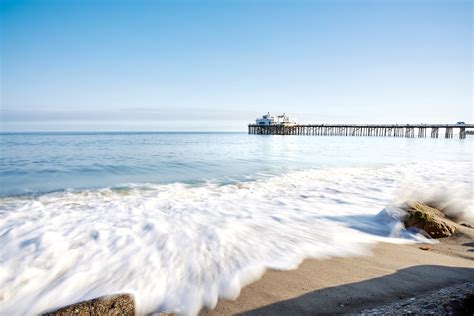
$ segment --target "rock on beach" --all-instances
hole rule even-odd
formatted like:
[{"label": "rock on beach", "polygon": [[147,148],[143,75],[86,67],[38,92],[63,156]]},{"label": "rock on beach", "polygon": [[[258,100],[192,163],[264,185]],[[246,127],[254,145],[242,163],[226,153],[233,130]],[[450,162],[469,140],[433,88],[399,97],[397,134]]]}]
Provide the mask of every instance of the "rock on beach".
[{"label": "rock on beach", "polygon": [[414,227],[424,231],[432,238],[442,238],[451,236],[456,230],[457,224],[448,218],[447,218],[445,214],[439,210],[419,202],[407,201],[402,205],[402,209],[407,213],[403,220],[404,224],[406,228]]},{"label": "rock on beach", "polygon": [[43,316],[95,316],[99,315],[116,316],[135,316],[135,305],[133,296],[126,294],[120,294],[118,295],[105,296],[67,306],[51,312],[44,313]]}]

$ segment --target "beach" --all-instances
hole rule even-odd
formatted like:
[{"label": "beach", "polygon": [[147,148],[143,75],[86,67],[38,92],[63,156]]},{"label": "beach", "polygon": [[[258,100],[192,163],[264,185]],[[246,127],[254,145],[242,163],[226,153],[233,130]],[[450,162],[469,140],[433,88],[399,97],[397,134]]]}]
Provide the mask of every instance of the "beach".
[{"label": "beach", "polygon": [[[398,245],[386,243],[380,243],[374,246],[370,254],[351,258],[337,258],[321,260],[306,260],[296,269],[289,271],[268,270],[261,279],[243,288],[240,296],[235,300],[220,300],[214,309],[204,308],[198,315],[323,315],[346,314],[371,315],[401,314],[430,315],[470,315],[474,310],[474,228],[458,226],[455,234],[436,243],[408,245]],[[64,316],[80,312],[86,315],[107,315],[112,314],[135,315],[133,297],[124,294],[99,298],[65,307],[47,316]],[[154,312],[157,316],[175,315],[175,312]]]},{"label": "beach", "polygon": [[[366,309],[411,298],[422,296],[440,289],[474,281],[474,229],[461,227],[461,232],[452,237],[446,238],[439,243],[429,245],[429,250],[422,250],[423,244],[403,245],[380,243],[374,246],[370,255],[350,258],[335,258],[323,260],[305,260],[297,269],[289,271],[269,271],[259,280],[242,289],[241,295],[234,301],[221,300],[215,309],[201,311],[200,315],[256,314],[260,315],[329,314],[356,313]],[[437,300],[433,304],[442,304],[443,300]]]}]

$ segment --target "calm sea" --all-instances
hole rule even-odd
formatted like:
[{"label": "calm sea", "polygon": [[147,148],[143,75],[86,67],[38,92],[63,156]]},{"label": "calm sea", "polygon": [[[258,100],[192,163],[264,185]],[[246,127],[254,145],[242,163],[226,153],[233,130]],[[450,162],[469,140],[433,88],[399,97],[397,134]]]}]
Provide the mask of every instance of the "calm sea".
[{"label": "calm sea", "polygon": [[222,184],[253,180],[264,175],[278,175],[292,170],[319,169],[334,167],[372,167],[385,165],[437,160],[446,161],[471,161],[473,156],[473,137],[465,140],[451,139],[428,139],[288,136],[282,137],[251,135],[240,133],[29,133],[25,134],[0,134],[0,183],[0,195],[40,194],[60,190],[97,188],[121,186],[131,183],[149,183],[160,184],[177,182],[195,184],[211,181]]},{"label": "calm sea", "polygon": [[435,202],[463,213],[466,221],[473,221],[473,139],[425,139],[350,137],[263,136],[238,133],[0,133],[0,314],[31,314],[101,295],[126,292],[135,294],[140,314],[164,309],[194,315],[204,305],[213,307],[219,297],[235,298],[243,286],[256,279],[267,269],[294,269],[303,259],[365,254],[378,241],[407,243],[425,240],[415,232],[406,231],[400,223],[396,206],[407,198]]}]

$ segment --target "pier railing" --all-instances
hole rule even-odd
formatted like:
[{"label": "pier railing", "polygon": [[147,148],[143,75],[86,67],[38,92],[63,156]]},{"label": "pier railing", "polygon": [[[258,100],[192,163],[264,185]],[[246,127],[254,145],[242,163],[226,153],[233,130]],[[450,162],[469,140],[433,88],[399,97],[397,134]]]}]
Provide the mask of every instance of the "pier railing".
[{"label": "pier railing", "polygon": [[371,124],[367,125],[355,124],[307,124],[285,125],[280,124],[266,125],[248,124],[248,134],[267,135],[303,135],[326,136],[368,136],[391,137],[403,137],[412,138],[416,137],[423,138],[429,137],[434,138],[440,137],[440,130],[443,129],[445,138],[453,138],[456,129],[460,139],[466,138],[466,129],[474,128],[474,124],[379,124]]}]

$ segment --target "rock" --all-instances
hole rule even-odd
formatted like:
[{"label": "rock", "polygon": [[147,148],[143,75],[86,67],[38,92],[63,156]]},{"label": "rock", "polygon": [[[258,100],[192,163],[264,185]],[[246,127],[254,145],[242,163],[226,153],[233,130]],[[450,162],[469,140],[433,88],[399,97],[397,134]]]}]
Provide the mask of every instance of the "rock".
[{"label": "rock", "polygon": [[361,311],[353,315],[405,315],[411,313],[415,315],[474,315],[474,283],[468,282],[418,296],[416,300],[412,299],[399,300],[392,303]]},{"label": "rock", "polygon": [[420,246],[419,249],[426,251],[433,249],[432,248],[428,246]]},{"label": "rock", "polygon": [[414,227],[424,231],[432,238],[442,238],[451,236],[456,230],[456,224],[447,218],[443,212],[419,202],[408,201],[401,207],[407,214],[403,221],[406,228]]},{"label": "rock", "polygon": [[131,316],[135,316],[135,309],[133,296],[126,294],[121,294],[119,295],[105,296],[71,305],[61,308],[55,311],[45,313],[42,315],[53,316],[68,316],[72,315],[77,316],[100,316],[98,315],[117,316],[122,315]]},{"label": "rock", "polygon": [[469,228],[474,228],[474,226],[471,225],[467,223],[461,223],[461,225]]}]

